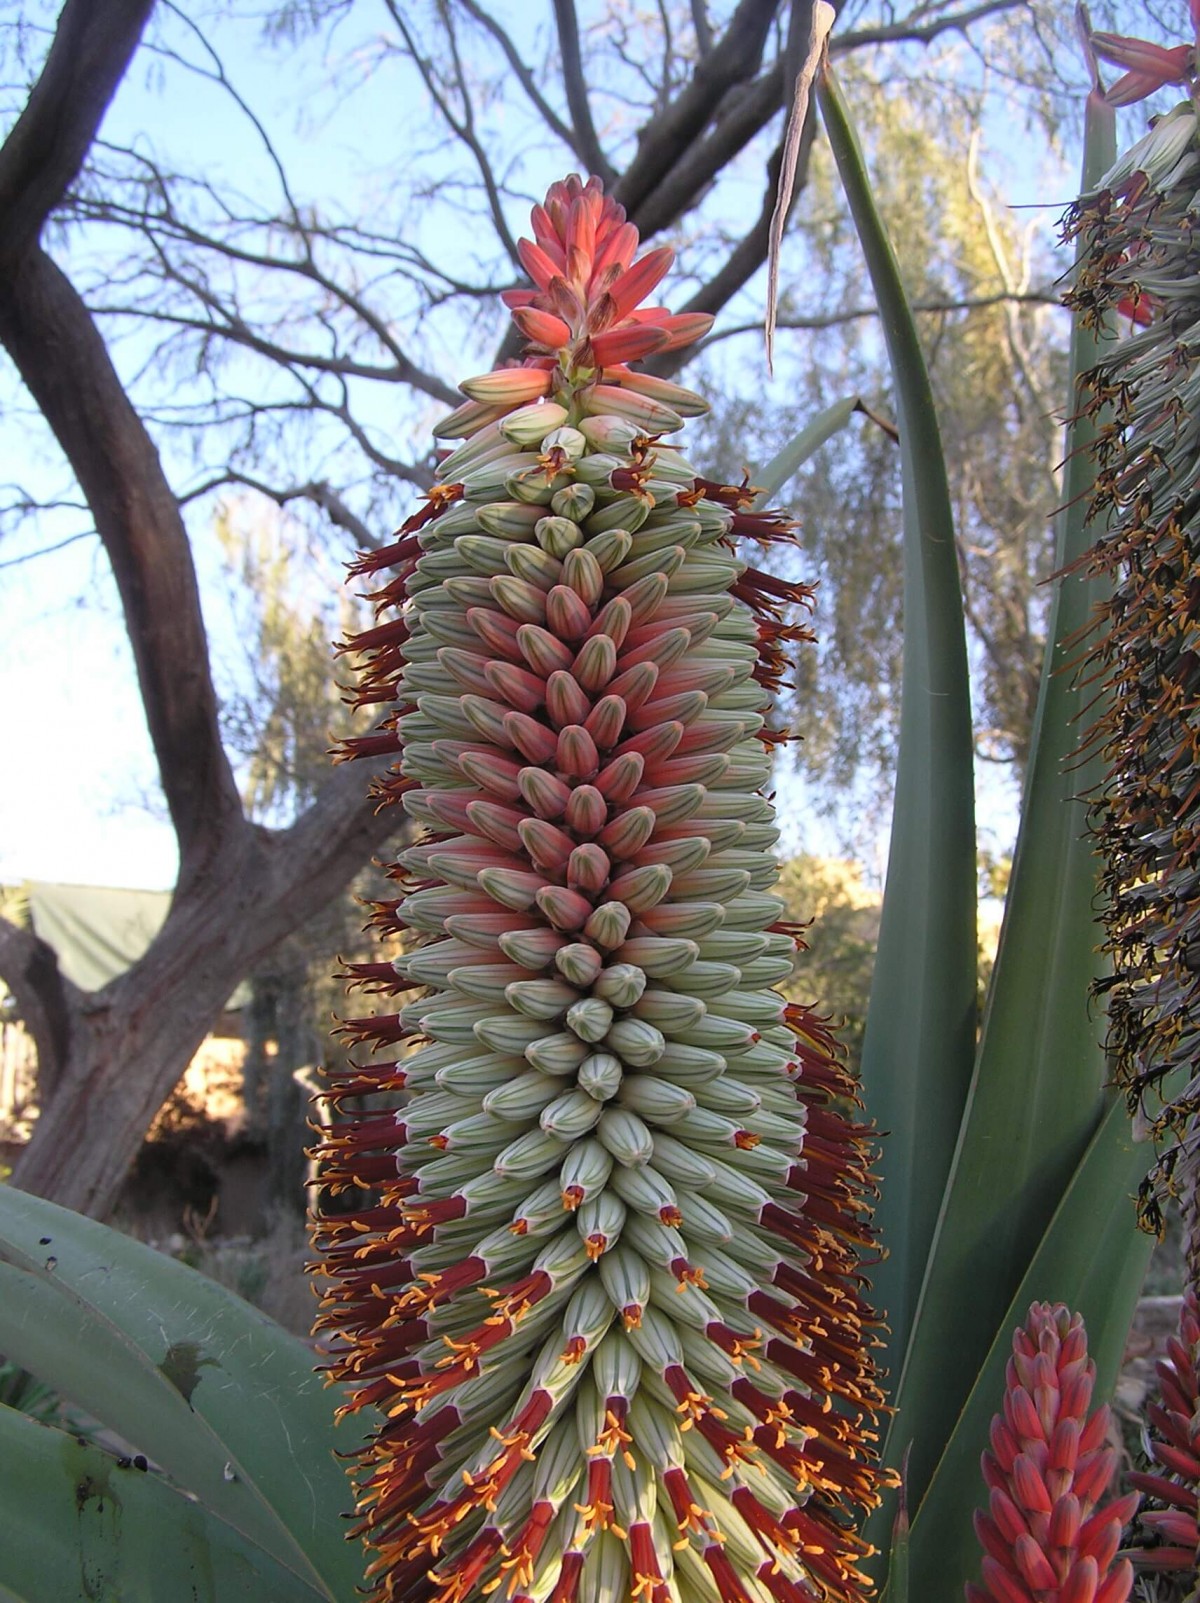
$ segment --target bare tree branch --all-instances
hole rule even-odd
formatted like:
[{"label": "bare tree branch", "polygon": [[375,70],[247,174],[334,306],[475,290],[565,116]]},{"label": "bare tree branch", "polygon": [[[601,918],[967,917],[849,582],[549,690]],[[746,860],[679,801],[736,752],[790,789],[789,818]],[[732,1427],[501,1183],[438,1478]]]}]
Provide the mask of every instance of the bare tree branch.
[{"label": "bare tree branch", "polygon": [[[1052,306],[1061,309],[1061,299],[1048,290],[1019,293],[1002,292],[987,296],[914,301],[911,308],[914,312],[932,314],[977,311],[1000,305],[1017,304]],[[796,330],[823,330],[879,316],[876,306],[861,306],[831,313],[806,316],[781,316],[777,323],[778,328]],[[762,334],[761,320],[728,325],[709,335],[696,349],[696,354],[725,340],[747,334]]]},{"label": "bare tree branch", "polygon": [[642,235],[648,238],[668,227],[694,205],[725,166],[748,145],[782,106],[784,73],[782,62],[776,62],[756,79],[728,94],[710,134],[686,147],[638,207],[634,219]]},{"label": "bare tree branch", "polygon": [[472,154],[482,179],[494,228],[513,265],[520,271],[521,265],[515,241],[505,219],[498,186],[489,158],[476,132],[471,101],[446,0],[442,0],[447,33],[455,66],[456,81],[463,107],[461,118],[455,116],[446,97],[438,87],[430,61],[419,50],[396,0],[384,1],[405,43],[406,48],[440,114],[451,129]]},{"label": "bare tree branch", "polygon": [[592,118],[585,77],[581,58],[578,22],[573,0],[553,0],[563,71],[564,87],[576,137],[576,149],[590,171],[610,187],[615,177],[615,172],[600,146]]},{"label": "bare tree branch", "polygon": [[701,58],[707,56],[713,48],[713,35],[704,0],[691,0],[690,10],[697,42],[698,52]]},{"label": "bare tree branch", "polygon": [[891,43],[929,43],[948,31],[966,31],[972,24],[989,16],[1027,4],[1025,0],[988,0],[966,10],[937,17],[926,23],[915,22],[913,18],[926,8],[920,6],[907,18],[888,24],[854,30],[833,37],[830,43],[830,55],[844,54],[863,46]]},{"label": "bare tree branch", "polygon": [[517,80],[551,132],[587,165],[587,161],[577,137],[576,132],[565,124],[540,92],[535,78],[521,57],[510,36],[494,17],[474,0],[456,0],[466,12],[497,40],[509,63]]},{"label": "bare tree branch", "polygon": [[[83,202],[76,208],[81,216],[120,223],[141,233],[151,243],[163,281],[174,283],[208,309],[216,321],[206,321],[144,307],[94,306],[93,310],[106,310],[173,323],[229,339],[285,365],[296,365],[383,381],[404,383],[454,407],[462,402],[460,393],[409,358],[396,337],[387,317],[368,304],[362,292],[346,285],[320,267],[312,250],[313,239],[324,231],[296,223],[288,233],[301,243],[301,257],[249,249],[235,240],[202,231],[180,216],[171,201],[171,180],[141,152],[130,152],[160,200],[155,213],[110,203]],[[289,349],[251,329],[234,307],[167,256],[165,239],[176,240],[224,260],[284,273],[316,286],[355,317],[393,359],[389,366],[361,362],[339,355],[329,357]]]},{"label": "bare tree branch", "polygon": [[636,155],[614,187],[614,193],[636,222],[640,205],[652,193],[683,150],[705,130],[727,91],[756,76],[771,25],[779,10],[780,0],[741,0],[718,44],[709,55],[701,59],[688,85],[641,134]]},{"label": "bare tree branch", "polygon": [[[784,152],[781,143],[773,152],[767,164],[764,197],[758,218],[715,275],[684,304],[683,311],[717,313],[743,286],[766,261],[769,248],[770,232]],[[815,120],[810,107],[804,126],[797,158],[793,205],[806,184],[815,131]],[[692,352],[672,352],[665,356],[648,360],[646,366],[664,377],[674,372],[691,356]]]},{"label": "bare tree branch", "polygon": [[380,543],[376,534],[364,520],[360,518],[326,481],[316,481],[288,487],[274,486],[248,474],[230,470],[195,487],[184,500],[197,499],[225,486],[234,486],[253,490],[282,508],[297,500],[308,501],[324,512],[332,524],[349,532],[361,549],[371,549]]},{"label": "bare tree branch", "polygon": [[[405,827],[406,817],[397,806],[381,806],[365,794],[373,771],[362,761],[337,767],[298,820],[287,830],[271,832],[264,842],[264,896],[267,911],[258,937],[261,951],[301,926],[344,887],[354,870],[369,862],[374,851],[389,837]],[[296,874],[296,864],[306,865],[304,874]],[[387,765],[379,763],[373,772],[383,773]]]},{"label": "bare tree branch", "polygon": [[111,99],[136,49],[154,0],[66,0],[41,76],[0,152],[0,261],[10,262],[35,243],[48,216],[77,175]]},{"label": "bare tree branch", "polygon": [[83,540],[96,537],[96,530],[90,529],[81,531],[35,550],[25,552],[18,556],[0,560],[0,571],[22,566],[39,558],[59,552]]}]

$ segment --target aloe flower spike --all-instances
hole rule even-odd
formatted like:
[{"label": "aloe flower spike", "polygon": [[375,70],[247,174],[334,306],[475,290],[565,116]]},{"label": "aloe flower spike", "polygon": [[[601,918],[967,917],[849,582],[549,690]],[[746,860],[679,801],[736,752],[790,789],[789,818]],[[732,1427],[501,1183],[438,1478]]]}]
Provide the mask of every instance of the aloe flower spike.
[{"label": "aloe flower spike", "polygon": [[1130,1563],[1116,1557],[1122,1529],[1139,1502],[1136,1493],[1103,1502],[1116,1465],[1116,1451],[1108,1444],[1109,1410],[1105,1405],[1088,1415],[1096,1368],[1088,1358],[1083,1320],[1060,1305],[1032,1304],[1026,1324],[1015,1332],[1002,1411],[992,1420],[991,1448],[982,1455],[983,1477],[989,1489],[988,1512],[975,1515],[976,1532],[983,1547],[982,1586],[966,1586],[967,1603],[1125,1603],[1134,1579]]},{"label": "aloe flower spike", "polygon": [[520,252],[534,286],[504,296],[529,344],[522,364],[463,383],[468,400],[438,431],[460,439],[446,476],[386,549],[360,557],[354,572],[379,576],[377,626],[346,645],[360,656],[360,701],[388,707],[376,734],[347,744],[346,755],[394,755],[376,793],[404,807],[421,831],[389,872],[401,894],[373,910],[376,930],[405,940],[395,961],[352,965],[352,983],[405,1001],[344,1026],[361,1055],[329,1093],[341,1116],[319,1153],[330,1190],[368,1189],[369,1204],[315,1221],[331,1288],[321,1318],[348,1410],[375,1410],[380,1422],[358,1465],[359,1530],[372,1549],[373,1603],[806,1603],[864,1596],[856,1518],[879,1501],[872,1421],[881,1409],[861,1262],[870,1250],[870,1131],[850,1116],[855,1090],[822,1023],[768,988],[789,972],[793,942],[767,854],[740,841],[774,839],[767,784],[776,732],[766,720],[811,592],[748,565],[735,543],[788,540],[793,526],[781,513],[752,512],[754,488],[701,479],[667,436],[705,405],[688,391],[634,374],[631,361],[699,338],[710,320],[641,304],[670,268],[669,250],[637,255],[637,233],[596,181],[571,178],[552,187]]},{"label": "aloe flower spike", "polygon": [[1095,987],[1107,1000],[1109,1048],[1135,1120],[1147,1123],[1161,1153],[1140,1198],[1143,1221],[1158,1231],[1167,1199],[1179,1197],[1192,1238],[1188,1250],[1194,1274],[1200,1266],[1200,1219],[1196,1179],[1200,981],[1200,729],[1196,697],[1200,661],[1195,648],[1195,555],[1200,523],[1194,483],[1200,428],[1196,399],[1200,352],[1179,333],[1196,323],[1195,198],[1200,185],[1200,118],[1190,98],[1162,117],[1068,213],[1067,230],[1084,244],[1068,301],[1086,327],[1112,332],[1112,312],[1130,316],[1138,326],[1124,339],[1104,339],[1102,360],[1081,381],[1085,412],[1097,420],[1095,479],[1088,510],[1097,538],[1079,566],[1112,589],[1091,632],[1079,674],[1101,712],[1083,740],[1104,758],[1105,776],[1092,798],[1092,826],[1103,858],[1104,946],[1113,971]]},{"label": "aloe flower spike", "polygon": [[1168,1341],[1166,1358],[1156,1364],[1161,1398],[1148,1409],[1151,1432],[1147,1446],[1157,1472],[1132,1474],[1129,1479],[1159,1507],[1140,1512],[1138,1525],[1158,1538],[1159,1545],[1135,1552],[1140,1567],[1200,1576],[1200,1520],[1197,1513],[1200,1494],[1200,1302],[1193,1288],[1184,1295],[1178,1335]]}]

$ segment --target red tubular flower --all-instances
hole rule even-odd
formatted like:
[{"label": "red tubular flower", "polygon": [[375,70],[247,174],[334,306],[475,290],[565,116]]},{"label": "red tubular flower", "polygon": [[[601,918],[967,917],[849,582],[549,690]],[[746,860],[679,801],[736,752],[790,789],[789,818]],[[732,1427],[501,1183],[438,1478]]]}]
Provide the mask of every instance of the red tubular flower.
[{"label": "red tubular flower", "polygon": [[636,258],[637,235],[597,183],[572,178],[552,188],[520,253],[535,287],[506,297],[531,346],[525,364],[465,382],[468,400],[437,432],[463,441],[443,464],[445,481],[387,549],[362,557],[357,573],[384,573],[378,625],[348,645],[362,657],[362,702],[397,704],[350,755],[400,754],[377,788],[383,801],[399,800],[422,832],[389,871],[402,894],[373,910],[376,929],[409,937],[403,957],[350,969],[359,989],[408,999],[344,1027],[364,1055],[330,1091],[340,1116],[320,1153],[330,1188],[375,1190],[371,1206],[316,1221],[332,1286],[323,1315],[349,1409],[380,1409],[383,1418],[359,1465],[359,1529],[374,1549],[374,1603],[786,1603],[850,1603],[864,1594],[856,1516],[879,1501],[872,1421],[881,1408],[861,1261],[871,1251],[869,1131],[848,1116],[855,1089],[821,1023],[772,989],[791,973],[795,942],[775,898],[768,709],[811,592],[748,567],[734,551],[738,533],[766,545],[792,532],[782,514],[751,512],[752,490],[701,479],[669,437],[705,404],[685,389],[629,370],[636,355],[701,337],[709,322],[639,305],[669,270],[669,250]]},{"label": "red tubular flower", "polygon": [[1138,1524],[1157,1538],[1160,1545],[1136,1553],[1139,1566],[1147,1569],[1200,1574],[1200,1525],[1198,1521],[1198,1495],[1200,1491],[1200,1302],[1192,1289],[1184,1297],[1178,1336],[1169,1339],[1166,1358],[1157,1363],[1161,1400],[1147,1411],[1152,1429],[1148,1452],[1163,1473],[1133,1473],[1129,1479],[1158,1506],[1140,1513]]},{"label": "red tubular flower", "polygon": [[1107,1441],[1110,1410],[1105,1406],[1088,1415],[1096,1368],[1088,1358],[1084,1322],[1061,1305],[1033,1304],[1025,1326],[1015,1331],[1002,1412],[992,1421],[991,1449],[982,1455],[983,1477],[989,1489],[988,1512],[975,1514],[976,1531],[984,1550],[981,1586],[967,1585],[967,1603],[1125,1603],[1134,1579],[1128,1559],[1115,1560],[1122,1530],[1138,1503],[1137,1493],[1102,1502],[1116,1466],[1116,1453]]}]

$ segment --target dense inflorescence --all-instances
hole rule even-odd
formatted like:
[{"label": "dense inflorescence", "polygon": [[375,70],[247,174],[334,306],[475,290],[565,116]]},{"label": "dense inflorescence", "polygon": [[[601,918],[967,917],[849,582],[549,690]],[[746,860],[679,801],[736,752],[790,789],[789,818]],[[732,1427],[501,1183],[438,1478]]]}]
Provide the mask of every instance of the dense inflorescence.
[{"label": "dense inflorescence", "polygon": [[1157,1540],[1154,1547],[1139,1549],[1134,1553],[1140,1567],[1200,1578],[1200,1301],[1195,1290],[1188,1290],[1182,1302],[1179,1333],[1168,1340],[1165,1358],[1156,1363],[1160,1398],[1148,1410],[1150,1430],[1146,1449],[1156,1468],[1150,1473],[1135,1473],[1129,1478],[1156,1505],[1139,1513],[1138,1525]]},{"label": "dense inflorescence", "polygon": [[362,661],[359,702],[391,705],[376,734],[350,744],[350,754],[398,756],[376,787],[423,831],[391,871],[400,896],[375,908],[376,929],[405,937],[403,957],[353,967],[359,986],[407,997],[395,1012],[347,1021],[366,1058],[330,1086],[340,1116],[322,1152],[326,1188],[370,1192],[360,1209],[316,1221],[331,1287],[323,1316],[349,1409],[378,1408],[384,1417],[359,1466],[360,1529],[374,1550],[373,1597],[398,1603],[628,1603],[786,1603],[862,1596],[856,1516],[878,1501],[872,1422],[880,1407],[861,1264],[869,1248],[869,1132],[854,1119],[854,1087],[822,1022],[772,989],[791,974],[797,936],[770,890],[775,877],[769,711],[808,590],[747,566],[734,542],[788,538],[786,518],[752,510],[753,490],[702,479],[668,438],[705,405],[684,389],[630,369],[637,357],[697,338],[710,322],[640,305],[670,265],[666,250],[634,260],[638,235],[592,179],[552,188],[520,250],[535,288],[505,297],[531,346],[524,363],[463,383],[469,400],[437,430],[459,438],[423,508],[356,572],[387,577],[374,595],[380,623],[350,643]]},{"label": "dense inflorescence", "polygon": [[1104,329],[1106,313],[1120,312],[1135,321],[1131,336],[1112,341],[1103,359],[1084,379],[1084,408],[1098,420],[1097,473],[1090,511],[1100,530],[1085,567],[1112,583],[1082,673],[1100,689],[1102,710],[1088,740],[1103,752],[1108,774],[1094,800],[1093,823],[1104,860],[1105,945],[1114,970],[1098,987],[1108,1000],[1109,1042],[1118,1076],[1165,1150],[1143,1194],[1143,1215],[1157,1227],[1165,1193],[1194,1190],[1179,1168],[1200,1165],[1200,811],[1200,253],[1200,155],[1195,108],[1189,100],[1159,123],[1069,215],[1068,230],[1085,246],[1069,302],[1089,326]]},{"label": "dense inflorescence", "polygon": [[1015,1331],[1002,1410],[992,1422],[989,1450],[982,1457],[983,1476],[989,1492],[988,1512],[977,1514],[974,1525],[984,1551],[981,1586],[967,1586],[967,1603],[1125,1603],[1134,1580],[1129,1560],[1117,1557],[1122,1530],[1138,1503],[1137,1493],[1103,1501],[1117,1465],[1117,1452],[1109,1442],[1109,1410],[1104,1405],[1088,1417],[1095,1377],[1081,1318],[1060,1305],[1033,1304],[1025,1325]]}]

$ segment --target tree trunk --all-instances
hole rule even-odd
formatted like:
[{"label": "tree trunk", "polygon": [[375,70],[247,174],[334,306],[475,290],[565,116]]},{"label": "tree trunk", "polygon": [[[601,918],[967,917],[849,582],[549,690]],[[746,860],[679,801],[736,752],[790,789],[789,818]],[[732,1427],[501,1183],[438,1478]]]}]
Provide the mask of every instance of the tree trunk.
[{"label": "tree trunk", "polygon": [[15,1185],[94,1217],[107,1216],[149,1127],[236,986],[261,956],[325,905],[403,821],[386,808],[381,816],[364,798],[368,776],[360,764],[338,771],[295,827],[276,833],[249,827],[227,840],[214,868],[193,878],[173,903],[167,920],[140,962],[97,994],[69,993],[63,1057],[54,1072],[55,1094],[43,1109],[12,1177]]}]

